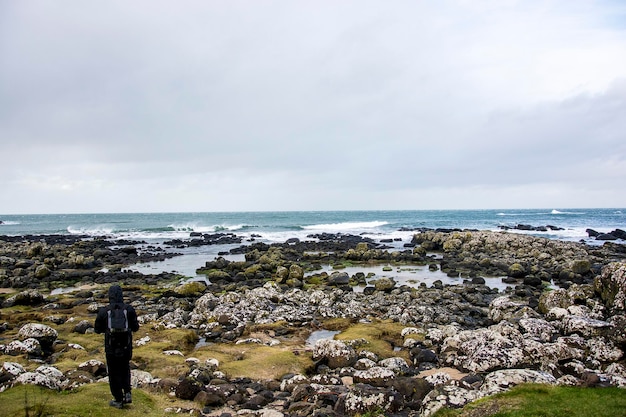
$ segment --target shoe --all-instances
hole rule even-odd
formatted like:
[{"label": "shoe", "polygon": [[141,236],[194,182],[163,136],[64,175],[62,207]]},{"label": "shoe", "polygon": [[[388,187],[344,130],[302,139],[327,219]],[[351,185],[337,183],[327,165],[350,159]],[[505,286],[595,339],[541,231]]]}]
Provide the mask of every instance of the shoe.
[{"label": "shoe", "polygon": [[132,403],[132,399],[131,392],[126,392],[122,401],[124,404],[128,404]]},{"label": "shoe", "polygon": [[120,400],[119,402],[115,400],[111,400],[109,403],[110,406],[113,407],[120,409],[124,408],[123,407],[123,404]]}]

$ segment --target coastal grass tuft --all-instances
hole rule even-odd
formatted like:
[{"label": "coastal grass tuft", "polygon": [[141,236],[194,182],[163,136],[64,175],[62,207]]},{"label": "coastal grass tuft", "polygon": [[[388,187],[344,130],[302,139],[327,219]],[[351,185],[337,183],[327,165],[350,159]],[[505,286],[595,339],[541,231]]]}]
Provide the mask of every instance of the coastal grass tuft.
[{"label": "coastal grass tuft", "polygon": [[275,346],[271,347],[257,344],[243,344],[239,345],[225,344],[217,344],[200,348],[195,352],[198,359],[216,358],[220,363],[219,369],[231,378],[240,377],[248,377],[252,379],[267,380],[276,380],[289,373],[304,373],[314,365],[310,355],[302,354],[289,347],[282,346]]},{"label": "coastal grass tuft", "polygon": [[353,340],[364,339],[367,343],[361,347],[374,353],[383,358],[398,356],[403,357],[408,360],[408,354],[406,351],[398,352],[394,351],[394,347],[403,345],[403,339],[401,335],[401,331],[405,326],[399,323],[390,321],[376,321],[368,323],[359,323],[353,324],[334,337],[339,340]]},{"label": "coastal grass tuft", "polygon": [[140,389],[133,390],[133,403],[126,406],[124,410],[113,410],[108,404],[112,397],[107,383],[95,383],[85,385],[73,391],[55,391],[31,385],[20,385],[0,393],[0,417],[27,416],[73,416],[108,417],[114,414],[114,412],[122,414],[126,417],[142,417],[147,415],[158,417],[172,415],[165,412],[165,408],[169,406],[167,402],[157,396]]},{"label": "coastal grass tuft", "polygon": [[546,416],[555,417],[585,417],[592,416],[615,417],[626,417],[626,390],[619,388],[591,388],[541,385],[537,384],[525,384],[518,386],[507,392],[482,399],[470,404],[459,410],[445,409],[439,410],[433,417],[542,417]]}]

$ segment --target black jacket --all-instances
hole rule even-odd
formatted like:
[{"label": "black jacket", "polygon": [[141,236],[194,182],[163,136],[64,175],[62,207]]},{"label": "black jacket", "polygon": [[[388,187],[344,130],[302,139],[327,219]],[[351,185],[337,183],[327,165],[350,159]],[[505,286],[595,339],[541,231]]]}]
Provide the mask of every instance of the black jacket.
[{"label": "black jacket", "polygon": [[[110,338],[110,334],[107,330],[108,324],[108,311],[117,307],[122,308],[126,308],[127,312],[128,327],[133,332],[136,332],[139,328],[136,311],[132,306],[124,303],[122,288],[118,285],[114,285],[110,287],[108,294],[109,296],[109,305],[99,309],[94,325],[94,331],[99,334],[104,333],[105,335],[105,353],[108,355],[119,353],[114,351],[109,342]],[[128,342],[125,353],[130,357],[132,354],[132,333],[129,332]]]}]

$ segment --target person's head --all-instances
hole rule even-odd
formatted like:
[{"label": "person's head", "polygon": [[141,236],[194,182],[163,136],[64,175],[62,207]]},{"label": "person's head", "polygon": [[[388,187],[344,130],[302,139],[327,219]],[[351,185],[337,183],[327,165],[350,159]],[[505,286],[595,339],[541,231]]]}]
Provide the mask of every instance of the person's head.
[{"label": "person's head", "polygon": [[111,304],[116,303],[123,303],[123,295],[122,288],[118,285],[112,285],[109,289],[108,293],[109,301]]}]

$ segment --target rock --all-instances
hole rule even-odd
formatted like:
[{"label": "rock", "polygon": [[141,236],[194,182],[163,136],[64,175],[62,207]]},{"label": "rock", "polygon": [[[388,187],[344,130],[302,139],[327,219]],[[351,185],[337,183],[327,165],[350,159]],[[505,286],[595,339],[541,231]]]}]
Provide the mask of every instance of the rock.
[{"label": "rock", "polygon": [[392,357],[390,358],[384,359],[378,362],[379,366],[389,369],[396,374],[404,374],[409,370],[409,366],[405,359],[398,357]]},{"label": "rock", "polygon": [[442,408],[460,408],[471,402],[483,397],[478,391],[468,389],[453,385],[444,385],[436,388],[428,394],[426,396],[422,402],[422,410],[420,415],[423,417],[429,417],[433,415]]},{"label": "rock", "polygon": [[601,276],[595,278],[594,283],[595,290],[598,294],[609,310],[615,313],[622,313],[626,311],[626,264],[614,262],[603,268]]},{"label": "rock", "polygon": [[296,264],[292,264],[289,269],[289,279],[292,280],[297,280],[302,281],[302,280],[304,276],[304,271],[302,267]]},{"label": "rock", "polygon": [[524,362],[525,358],[523,347],[523,336],[514,326],[507,322],[502,323],[482,329],[463,331],[445,340],[441,348],[442,359],[444,363],[472,372],[483,372],[503,368],[513,368]]},{"label": "rock", "polygon": [[26,290],[12,296],[7,299],[2,305],[4,308],[13,306],[17,305],[30,306],[34,306],[41,305],[45,300],[43,295],[39,291],[35,290]]},{"label": "rock", "polygon": [[11,356],[17,356],[28,353],[28,349],[26,345],[21,341],[17,340],[13,340],[15,341],[12,341],[2,349],[3,353],[4,353]]},{"label": "rock", "polygon": [[402,397],[398,392],[381,388],[377,388],[362,384],[358,384],[345,395],[344,410],[340,410],[341,414],[355,415],[358,414],[364,415],[376,411],[394,412],[402,409]]},{"label": "rock", "polygon": [[528,273],[522,265],[518,263],[514,263],[509,267],[508,272],[508,276],[512,277],[513,278],[522,278]]},{"label": "rock", "polygon": [[51,270],[45,265],[39,265],[36,269],[34,273],[34,277],[38,279],[42,279],[47,277],[51,274]]},{"label": "rock", "polygon": [[496,394],[507,390],[517,385],[527,383],[549,384],[553,385],[556,384],[556,378],[548,373],[529,369],[506,369],[492,372],[487,375],[486,376],[480,390],[483,396]]},{"label": "rock", "polygon": [[378,291],[384,292],[388,292],[392,290],[395,286],[396,284],[395,279],[386,277],[382,277],[374,282],[375,289]]},{"label": "rock", "polygon": [[99,360],[95,359],[91,359],[78,365],[78,370],[81,371],[86,372],[96,377],[100,377],[107,374],[107,368],[105,363]]},{"label": "rock", "polygon": [[4,362],[0,368],[0,392],[2,392],[6,386],[10,384],[13,380],[26,371],[23,366],[18,363],[12,362]]},{"label": "rock", "polygon": [[40,342],[43,349],[47,350],[51,349],[53,343],[57,339],[58,335],[57,331],[49,326],[43,324],[37,323],[28,323],[21,327],[18,333],[18,337],[22,340],[30,338],[36,339]]},{"label": "rock", "polygon": [[131,369],[131,386],[134,388],[140,388],[147,387],[153,385],[155,381],[151,373],[144,371],[136,369]]},{"label": "rock", "polygon": [[565,335],[578,334],[584,337],[597,337],[606,334],[611,327],[610,323],[601,320],[597,320],[585,317],[575,316],[566,316],[562,322],[562,330]]},{"label": "rock", "polygon": [[16,383],[35,385],[41,386],[53,390],[59,390],[63,388],[65,379],[63,373],[51,366],[44,365],[37,368],[36,372],[29,372],[21,373],[15,380]]},{"label": "rock", "polygon": [[175,389],[175,397],[185,400],[193,400],[199,392],[203,390],[203,385],[198,381],[190,377],[186,377],[178,383]]},{"label": "rock", "polygon": [[525,318],[519,320],[519,326],[522,331],[526,337],[529,337],[540,342],[547,342],[551,341],[553,336],[557,334],[557,329],[551,324],[545,320],[537,318]]},{"label": "rock", "polygon": [[571,262],[570,267],[573,273],[584,275],[590,272],[591,270],[591,262],[587,259],[579,259]]},{"label": "rock", "polygon": [[73,332],[81,334],[86,334],[87,330],[93,328],[93,326],[91,322],[86,320],[82,320],[74,327]]},{"label": "rock", "polygon": [[492,321],[497,323],[504,320],[511,321],[518,320],[525,317],[537,317],[538,315],[535,311],[529,308],[527,302],[514,300],[512,297],[507,295],[496,298],[490,303],[488,316]]},{"label": "rock", "polygon": [[350,276],[345,272],[333,272],[328,278],[328,285],[337,286],[349,285]]},{"label": "rock", "polygon": [[393,370],[383,367],[379,366],[375,366],[366,370],[358,371],[354,372],[353,377],[355,383],[361,383],[368,384],[373,386],[384,387],[389,386],[391,381],[395,378],[395,374]]},{"label": "rock", "polygon": [[343,342],[338,340],[332,340],[324,339],[316,342],[313,348],[313,360],[318,361],[325,361],[331,369],[352,366],[358,358],[356,352],[352,347],[347,345]]}]

